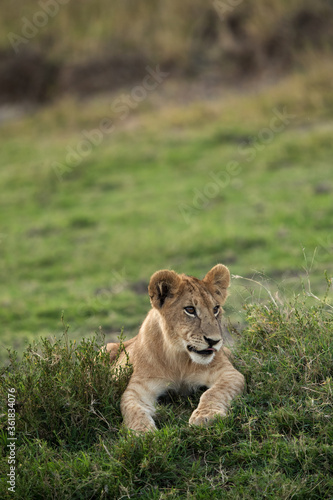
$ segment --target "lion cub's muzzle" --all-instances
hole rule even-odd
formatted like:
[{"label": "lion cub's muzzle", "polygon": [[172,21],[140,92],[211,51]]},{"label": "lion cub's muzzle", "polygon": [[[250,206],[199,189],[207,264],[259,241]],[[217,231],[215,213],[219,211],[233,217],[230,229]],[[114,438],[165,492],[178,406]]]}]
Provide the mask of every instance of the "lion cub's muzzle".
[{"label": "lion cub's muzzle", "polygon": [[217,351],[213,346],[219,343],[222,340],[215,340],[208,338],[205,335],[204,338],[206,342],[207,342],[209,347],[205,349],[201,350],[198,350],[193,347],[194,346],[188,345],[187,348],[190,352],[194,352],[201,355],[206,356],[210,355]]}]

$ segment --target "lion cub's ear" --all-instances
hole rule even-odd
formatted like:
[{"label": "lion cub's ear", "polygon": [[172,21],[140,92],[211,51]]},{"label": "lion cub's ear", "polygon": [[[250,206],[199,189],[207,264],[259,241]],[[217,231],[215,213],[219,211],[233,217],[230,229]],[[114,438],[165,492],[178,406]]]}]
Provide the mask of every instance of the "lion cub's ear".
[{"label": "lion cub's ear", "polygon": [[176,272],[168,270],[161,270],[153,274],[149,282],[148,291],[150,298],[152,306],[159,309],[163,306],[166,299],[173,296],[176,292],[179,286],[181,280],[179,276]]},{"label": "lion cub's ear", "polygon": [[212,268],[206,275],[203,280],[207,284],[212,286],[215,288],[214,292],[221,296],[223,303],[226,299],[227,295],[227,289],[230,284],[230,273],[227,267],[221,264],[218,264]]}]

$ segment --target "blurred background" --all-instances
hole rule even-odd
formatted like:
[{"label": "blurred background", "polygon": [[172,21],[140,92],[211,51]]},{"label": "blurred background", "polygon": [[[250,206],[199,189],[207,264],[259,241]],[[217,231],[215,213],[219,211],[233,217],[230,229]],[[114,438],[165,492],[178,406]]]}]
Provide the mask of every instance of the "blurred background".
[{"label": "blurred background", "polygon": [[2,0],[0,26],[0,181],[1,185],[0,278],[1,351],[4,357],[8,346],[22,351],[26,341],[63,331],[61,316],[75,339],[102,329],[108,341],[117,337],[123,327],[127,338],[135,334],[149,307],[147,285],[152,272],[165,267],[201,277],[218,261],[227,265],[234,277],[225,310],[231,324],[241,331],[244,305],[273,296],[278,304],[305,290],[319,298],[328,293],[325,275],[332,276],[333,226],[332,123],[333,109],[333,3],[329,1],[281,0],[194,0],[174,1],[126,0],[109,2],[105,0]]}]

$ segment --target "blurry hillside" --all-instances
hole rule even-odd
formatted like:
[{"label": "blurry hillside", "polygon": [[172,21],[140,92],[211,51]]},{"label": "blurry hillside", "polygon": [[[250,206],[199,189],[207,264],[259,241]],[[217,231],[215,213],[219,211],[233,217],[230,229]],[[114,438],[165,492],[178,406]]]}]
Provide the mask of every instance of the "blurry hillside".
[{"label": "blurry hillside", "polygon": [[214,0],[207,2],[203,0],[171,0],[167,2],[144,0],[99,1],[91,0],[13,0],[2,6],[0,25],[0,103],[25,101],[42,102],[68,92],[84,96],[94,92],[111,90],[141,80],[147,64],[159,64],[162,69],[171,70],[173,75],[191,78],[201,77],[209,81],[231,83],[253,77],[279,74],[295,67],[304,68],[320,53],[331,54],[333,42],[333,3],[323,0],[314,1],[298,0]]}]

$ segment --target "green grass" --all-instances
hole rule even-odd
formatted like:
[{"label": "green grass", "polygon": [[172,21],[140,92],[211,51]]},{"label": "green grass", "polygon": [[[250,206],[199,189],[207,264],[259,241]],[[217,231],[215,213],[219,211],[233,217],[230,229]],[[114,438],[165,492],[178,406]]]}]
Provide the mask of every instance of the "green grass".
[{"label": "green grass", "polygon": [[[175,105],[172,100],[174,88],[171,79],[163,85],[164,98],[153,93],[123,121],[109,111],[116,94],[80,103],[68,98],[2,127],[0,167],[0,276],[1,356],[5,366],[1,375],[2,478],[7,477],[7,392],[13,386],[17,392],[17,498],[229,498],[331,498],[333,494],[332,464],[332,298],[324,276],[332,277],[332,125],[333,105],[330,61],[321,60],[307,73],[297,72],[260,92],[232,93],[211,99]],[[124,330],[125,336],[135,335],[150,306],[145,287],[151,274],[162,267],[202,277],[217,261],[228,265],[234,277],[225,310],[236,336],[236,366],[247,378],[247,392],[235,401],[229,416],[205,430],[188,428],[187,422],[199,396],[184,400],[174,398],[158,407],[159,432],[143,437],[128,436],[122,427],[118,401],[126,380],[126,372],[120,386],[103,357],[97,357],[98,347]],[[82,132],[94,130],[106,115],[114,119],[115,129],[60,181],[51,165],[64,163],[68,147],[76,148],[83,137]],[[265,144],[276,108],[294,117]],[[225,177],[227,171],[231,178],[218,189],[212,185],[212,173]],[[62,313],[71,327],[63,338]],[[245,323],[244,304],[247,308],[247,327],[242,331],[237,322]],[[0,497],[10,498],[4,481]],[[7,348],[18,350],[18,358],[7,353]],[[101,331],[96,340],[91,333]]]},{"label": "green grass", "polygon": [[[22,351],[24,341],[59,331],[62,310],[70,326],[69,337],[79,339],[101,327],[109,340],[124,328],[127,337],[136,333],[149,308],[146,286],[152,273],[161,268],[173,268],[177,271],[202,276],[218,261],[228,265],[232,274],[269,280],[273,292],[290,295],[302,290],[301,280],[310,277],[314,294],[323,294],[325,287],[324,271],[332,275],[332,158],[331,121],[333,107],[330,64],[325,61],[306,75],[296,74],[257,94],[238,94],[190,104],[163,106],[155,94],[135,109],[124,122],[110,112],[110,105],[117,96],[104,97],[82,104],[71,100],[61,101],[19,121],[7,124],[2,131],[0,182],[2,187],[0,203],[0,301],[1,339],[2,349],[10,346]],[[52,165],[56,162],[64,164],[69,147],[76,149],[83,139],[82,131],[95,130],[104,116],[111,116],[116,129],[59,180]],[[242,321],[242,304],[262,296],[262,289],[234,279],[226,310],[232,321]],[[265,144],[276,108],[292,115],[290,121]],[[220,176],[225,184],[212,186],[213,174]],[[167,95],[173,82],[166,81],[164,90]],[[230,162],[236,162],[236,168],[230,170]]]},{"label": "green grass", "polygon": [[[117,377],[107,361],[107,354],[97,355],[97,351],[103,343],[103,337],[77,343],[68,341],[66,332],[61,340],[43,340],[27,349],[21,362],[11,355],[11,364],[2,371],[0,392],[4,408],[2,438],[4,449],[8,442],[6,432],[7,421],[6,406],[8,389],[16,388],[16,451],[17,463],[16,498],[76,498],[80,499],[103,498],[187,498],[199,499],[212,498],[324,499],[332,496],[333,427],[332,422],[333,328],[331,307],[324,302],[305,303],[303,297],[277,307],[272,302],[266,306],[247,307],[248,327],[237,337],[235,365],[246,377],[246,392],[234,401],[227,417],[216,421],[210,428],[190,428],[186,422],[198,401],[199,394],[183,399],[171,395],[171,400],[159,403],[157,415],[158,431],[142,436],[132,435],[122,428],[119,407],[119,398],[130,373],[127,368]],[[8,464],[5,450],[1,459],[2,478],[6,475]],[[1,498],[10,498],[4,478],[1,484]]]}]

